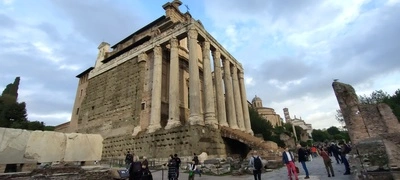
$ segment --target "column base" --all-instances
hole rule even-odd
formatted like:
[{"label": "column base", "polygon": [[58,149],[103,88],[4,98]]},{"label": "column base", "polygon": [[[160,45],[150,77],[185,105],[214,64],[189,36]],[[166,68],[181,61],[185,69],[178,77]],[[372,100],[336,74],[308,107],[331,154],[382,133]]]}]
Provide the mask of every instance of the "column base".
[{"label": "column base", "polygon": [[218,129],[218,123],[215,121],[216,122],[212,121],[207,121],[206,119],[205,125],[208,126],[209,126],[215,129]]},{"label": "column base", "polygon": [[228,123],[219,123],[219,126],[224,127],[229,127]]},{"label": "column base", "polygon": [[167,125],[166,124],[165,129],[170,129],[181,126],[182,125],[180,121],[174,120],[169,119]]},{"label": "column base", "polygon": [[240,128],[238,129],[244,132],[246,132],[246,129],[244,128]]},{"label": "column base", "polygon": [[204,126],[205,124],[203,119],[202,116],[198,115],[190,115],[189,120],[189,124],[192,125],[202,125]]},{"label": "column base", "polygon": [[236,125],[234,126],[230,126],[231,129],[240,130],[238,126]]},{"label": "column base", "polygon": [[136,126],[133,131],[132,136],[135,136],[133,137],[137,136],[138,133],[142,131],[140,124],[139,126]]},{"label": "column base", "polygon": [[161,125],[150,125],[149,127],[148,125],[147,132],[148,133],[152,133],[162,128]]}]

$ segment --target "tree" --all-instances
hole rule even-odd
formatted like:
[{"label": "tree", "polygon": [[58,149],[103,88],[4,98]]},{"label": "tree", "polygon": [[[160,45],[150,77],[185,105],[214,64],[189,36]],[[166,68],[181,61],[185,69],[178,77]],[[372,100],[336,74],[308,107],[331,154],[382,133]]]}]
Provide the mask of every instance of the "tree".
[{"label": "tree", "polygon": [[341,133],[339,129],[337,127],[333,126],[331,126],[331,127],[327,129],[327,131],[330,135],[334,136],[340,134]]},{"label": "tree", "polygon": [[37,121],[32,122],[28,121],[27,116],[26,106],[25,102],[17,102],[18,97],[18,93],[20,78],[16,76],[14,83],[8,84],[1,94],[0,99],[0,127],[13,128],[33,130],[54,130],[54,127],[48,127],[47,129],[43,122]]},{"label": "tree", "polygon": [[264,140],[272,140],[271,135],[272,137],[272,133],[273,127],[270,122],[259,115],[259,114],[254,108],[250,107],[249,108],[249,112],[251,124],[251,127],[255,135],[256,134],[262,134]]},{"label": "tree", "polygon": [[345,124],[345,122],[343,116],[343,115],[340,109],[338,109],[337,111],[336,109],[336,113],[335,117],[338,122],[343,125]]},{"label": "tree", "polygon": [[361,104],[376,104],[381,103],[388,99],[391,96],[388,93],[381,90],[374,90],[376,91],[372,92],[370,96],[366,96],[365,93],[363,96],[359,96],[359,100]]},{"label": "tree", "polygon": [[331,140],[332,138],[331,136],[327,131],[318,129],[314,129],[312,132],[312,136],[314,141],[317,142],[325,142],[327,140]]}]

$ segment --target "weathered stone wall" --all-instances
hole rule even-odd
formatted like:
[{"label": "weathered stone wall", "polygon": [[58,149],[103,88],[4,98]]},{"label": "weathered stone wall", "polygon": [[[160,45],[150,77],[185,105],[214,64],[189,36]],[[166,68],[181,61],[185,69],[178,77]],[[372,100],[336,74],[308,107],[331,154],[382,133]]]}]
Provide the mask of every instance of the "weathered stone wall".
[{"label": "weathered stone wall", "polygon": [[195,153],[205,152],[209,155],[217,156],[226,154],[225,144],[218,129],[214,129],[202,126],[183,126],[169,130],[165,130],[163,129],[150,134],[142,133],[135,137],[128,135],[124,135],[109,137],[104,140],[103,157],[102,159],[124,158],[127,150],[135,153],[135,155],[141,156],[145,156],[149,158],[166,158],[171,154],[177,153],[181,156],[191,156]]},{"label": "weathered stone wall", "polygon": [[145,71],[143,63],[138,63],[136,57],[104,73],[89,79],[87,90],[87,93],[82,103],[78,121],[78,132],[89,133],[100,133],[105,138],[109,136],[132,134],[133,130],[133,127],[139,125],[143,86],[143,76]]},{"label": "weathered stone wall", "polygon": [[70,179],[79,180],[109,180],[114,178],[111,170],[95,170],[91,169],[85,170],[80,167],[76,167],[54,167],[43,169],[36,169],[31,172],[9,173],[0,173],[0,179],[15,180],[50,180],[48,179],[55,180],[72,180]]},{"label": "weathered stone wall", "polygon": [[361,178],[366,177],[370,179],[399,179],[400,169],[400,125],[389,106],[385,104],[374,104],[370,105],[360,104],[354,89],[350,85],[337,82],[334,82],[332,85],[345,121],[351,139],[354,145],[352,152],[354,156],[351,156],[349,160],[357,177]]}]

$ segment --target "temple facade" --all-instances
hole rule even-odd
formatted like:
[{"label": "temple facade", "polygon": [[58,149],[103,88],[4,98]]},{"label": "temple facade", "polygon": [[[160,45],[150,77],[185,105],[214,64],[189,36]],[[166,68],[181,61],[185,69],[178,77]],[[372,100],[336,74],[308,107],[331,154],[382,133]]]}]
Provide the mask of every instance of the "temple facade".
[{"label": "temple facade", "polygon": [[[218,133],[218,128],[225,127],[252,135],[244,79],[244,69],[240,63],[205,30],[201,22],[192,18],[189,12],[183,13],[178,9],[182,3],[178,0],[174,0],[163,5],[166,14],[159,18],[112,46],[104,41],[98,46],[98,54],[94,67],[89,68],[78,75],[79,81],[71,121],[62,126],[63,132],[97,133],[102,135],[105,140],[103,157],[121,157],[129,150],[148,157],[157,157],[164,156],[177,151],[190,155],[194,152],[205,151],[212,155],[220,155],[227,152],[224,142]],[[160,151],[166,150],[161,154],[156,152],[154,146]]]}]

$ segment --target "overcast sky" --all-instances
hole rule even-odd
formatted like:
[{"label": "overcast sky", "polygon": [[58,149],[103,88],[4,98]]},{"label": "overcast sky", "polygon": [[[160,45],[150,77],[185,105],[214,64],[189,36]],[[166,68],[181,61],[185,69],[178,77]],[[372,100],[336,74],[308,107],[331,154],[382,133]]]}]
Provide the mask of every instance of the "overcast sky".
[{"label": "overcast sky", "polygon": [[[334,79],[353,85],[359,95],[368,94],[375,90],[382,90],[392,94],[400,87],[400,0],[305,0],[301,1],[283,0],[183,0],[194,18],[200,19],[206,29],[239,61],[244,65],[248,101],[256,95],[262,98],[264,106],[273,108],[283,117],[283,108],[288,107],[292,117],[300,117],[315,128],[325,128],[339,124],[335,119],[336,109],[339,108],[331,86]],[[2,89],[17,76],[21,77],[19,101],[27,102],[28,119],[43,121],[48,125],[56,125],[70,120],[78,80],[75,76],[94,64],[97,56],[97,46],[103,41],[114,44],[165,13],[161,6],[168,0],[34,0],[0,0],[0,89]],[[182,5],[180,10],[186,13],[186,7]]]}]

